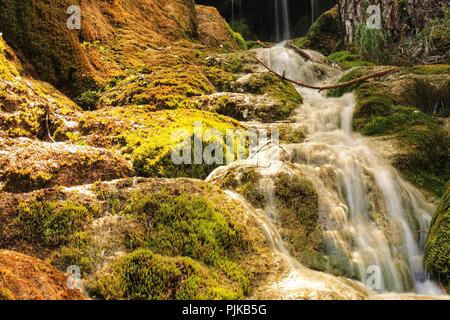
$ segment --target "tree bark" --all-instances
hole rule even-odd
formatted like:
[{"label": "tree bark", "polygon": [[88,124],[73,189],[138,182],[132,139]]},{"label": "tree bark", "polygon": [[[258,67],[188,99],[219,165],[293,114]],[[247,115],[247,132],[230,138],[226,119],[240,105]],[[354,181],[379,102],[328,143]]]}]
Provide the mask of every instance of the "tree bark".
[{"label": "tree bark", "polygon": [[365,23],[370,14],[367,13],[368,6],[373,5],[380,5],[381,17],[381,28],[394,42],[399,36],[400,33],[398,7],[397,0],[338,0],[338,7],[342,28],[345,32],[345,41],[347,45],[351,45],[355,41],[356,33],[359,24]]}]

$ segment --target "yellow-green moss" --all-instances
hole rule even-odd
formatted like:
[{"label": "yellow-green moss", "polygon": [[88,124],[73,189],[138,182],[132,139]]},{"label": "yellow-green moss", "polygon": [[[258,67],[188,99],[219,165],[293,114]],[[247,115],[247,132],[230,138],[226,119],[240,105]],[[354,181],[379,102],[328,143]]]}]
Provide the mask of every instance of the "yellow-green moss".
[{"label": "yellow-green moss", "polygon": [[[113,147],[120,149],[123,154],[130,158],[138,175],[150,177],[188,177],[205,178],[218,164],[209,165],[204,163],[200,165],[192,163],[177,165],[173,163],[171,155],[181,144],[185,140],[182,136],[176,139],[173,135],[182,130],[192,138],[194,134],[194,125],[197,121],[202,123],[202,133],[206,133],[207,130],[214,129],[221,133],[224,139],[227,130],[242,130],[242,126],[236,121],[230,118],[212,113],[193,109],[181,109],[150,112],[144,107],[130,107],[126,108],[114,108],[104,113],[102,117],[92,112],[86,119],[81,121],[84,135],[96,132],[103,136],[107,135]],[[205,147],[214,141],[204,136],[203,142]],[[125,123],[125,127],[121,126],[116,126],[115,121]],[[219,143],[224,146],[224,141],[220,140]],[[223,153],[225,161],[226,154],[225,149]],[[110,128],[105,131],[104,126]],[[115,117],[110,120],[109,116]]]},{"label": "yellow-green moss", "polygon": [[325,55],[328,55],[335,51],[339,44],[340,36],[338,31],[339,27],[338,15],[337,6],[324,13],[316,20],[310,28],[306,37],[300,38],[295,40],[294,42],[297,46],[302,47],[309,48],[320,52]]},{"label": "yellow-green moss", "polygon": [[210,271],[199,263],[189,258],[181,257],[167,257],[155,254],[151,250],[143,249],[129,254],[121,258],[112,265],[108,273],[99,277],[96,281],[90,284],[90,290],[94,295],[107,299],[150,300],[167,300],[234,299],[243,298],[242,294],[230,283],[221,281],[220,276]]},{"label": "yellow-green moss", "polygon": [[142,73],[130,76],[120,81],[114,86],[101,95],[98,103],[100,107],[111,106],[140,105],[146,105],[150,108],[161,109],[171,109],[191,107],[195,106],[188,98],[214,92],[214,88],[200,68],[194,65],[183,64],[167,67],[156,67],[144,69]]},{"label": "yellow-green moss", "polygon": [[70,235],[76,231],[81,230],[93,216],[96,213],[82,205],[68,201],[64,202],[50,201],[43,201],[37,199],[29,201],[23,202],[18,207],[17,217],[18,230],[20,230],[21,236],[29,241],[35,241],[46,247],[54,247],[65,243]]},{"label": "yellow-green moss", "polygon": [[267,72],[265,73],[254,74],[242,85],[242,89],[246,92],[257,94],[266,94],[280,103],[278,109],[270,116],[273,121],[287,118],[296,108],[298,108],[303,101],[303,99],[291,83],[284,81],[272,74]]},{"label": "yellow-green moss", "polygon": [[427,271],[431,273],[435,279],[440,280],[443,285],[446,286],[448,291],[450,291],[450,221],[450,181],[448,181],[444,191],[442,200],[431,223],[426,246],[424,258],[424,263]]},{"label": "yellow-green moss", "polygon": [[438,64],[434,65],[422,65],[411,67],[407,69],[410,72],[414,74],[424,75],[428,75],[445,74],[450,75],[450,65],[442,64]]},{"label": "yellow-green moss", "polygon": [[23,54],[27,57],[41,78],[76,95],[96,85],[92,69],[80,46],[77,33],[68,29],[66,23],[68,18],[67,9],[72,3],[67,0],[59,1],[1,0],[0,5],[2,9],[0,13],[0,29],[3,33],[3,37],[13,46],[20,49]]},{"label": "yellow-green moss", "polygon": [[373,66],[373,63],[363,60],[359,55],[351,53],[352,52],[346,51],[338,51],[328,56],[329,60],[338,64],[345,70],[350,69],[355,67],[366,66]]},{"label": "yellow-green moss", "polygon": [[10,59],[11,59],[10,52],[7,48],[5,44],[3,39],[0,36],[0,79],[2,80],[11,81],[11,80],[19,75],[17,68]]}]

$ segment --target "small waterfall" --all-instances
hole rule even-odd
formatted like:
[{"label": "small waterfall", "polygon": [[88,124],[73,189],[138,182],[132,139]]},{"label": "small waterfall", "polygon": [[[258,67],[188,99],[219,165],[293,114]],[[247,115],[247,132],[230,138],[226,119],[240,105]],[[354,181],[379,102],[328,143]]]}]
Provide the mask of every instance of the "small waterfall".
[{"label": "small waterfall", "polygon": [[[443,293],[439,287],[427,278],[422,267],[422,259],[425,238],[420,231],[428,228],[434,208],[428,203],[420,192],[401,178],[397,171],[371,149],[365,138],[352,131],[353,111],[356,103],[353,94],[347,94],[339,98],[329,98],[315,90],[297,87],[304,99],[302,107],[297,110],[296,126],[303,127],[308,136],[304,143],[283,145],[283,149],[291,155],[291,164],[309,178],[317,191],[319,198],[319,212],[327,254],[330,259],[338,261],[349,277],[356,278],[366,284],[370,283],[371,269],[379,274],[379,287],[374,288],[381,292],[414,292],[419,294],[438,295]],[[340,76],[341,72],[331,67],[306,61],[294,52],[280,45],[270,49],[261,49],[258,54],[273,69],[289,78],[309,83],[332,82]],[[273,172],[279,170],[287,170],[284,162],[273,158],[273,149],[259,153],[256,160],[266,164],[257,171],[263,176],[262,184],[264,197],[269,200],[265,210],[266,221],[272,221],[276,224],[276,209],[270,200],[274,193]],[[290,255],[277,234],[276,246],[283,255]],[[228,169],[223,166],[211,174],[210,179]],[[305,268],[296,264],[296,270],[305,276]],[[250,159],[236,165],[252,165]],[[313,56],[321,54],[310,51]]]},{"label": "small waterfall", "polygon": [[280,42],[291,38],[290,26],[289,9],[289,0],[274,0],[274,23],[275,41]]},{"label": "small waterfall", "polygon": [[311,12],[311,23],[313,24],[315,22],[316,10],[316,0],[310,0]]}]

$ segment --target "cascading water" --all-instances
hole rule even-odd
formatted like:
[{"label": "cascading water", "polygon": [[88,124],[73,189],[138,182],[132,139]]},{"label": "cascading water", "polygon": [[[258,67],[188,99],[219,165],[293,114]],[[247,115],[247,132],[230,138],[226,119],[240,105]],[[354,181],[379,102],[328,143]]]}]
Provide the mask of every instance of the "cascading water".
[{"label": "cascading water", "polygon": [[[278,43],[283,40],[287,40],[291,38],[290,26],[289,11],[289,0],[274,0],[274,26],[275,38]],[[280,19],[281,16],[281,21]]]},{"label": "cascading water", "polygon": [[[340,98],[329,98],[315,90],[297,87],[304,100],[303,105],[297,110],[295,126],[300,127],[307,133],[307,138],[303,143],[282,145],[284,151],[289,152],[292,165],[306,175],[313,184],[319,195],[319,213],[323,229],[323,236],[328,256],[331,261],[338,261],[347,276],[358,279],[367,285],[371,271],[378,272],[380,277],[378,290],[382,292],[414,292],[419,294],[436,295],[444,293],[437,285],[426,278],[422,265],[422,257],[425,238],[421,232],[428,229],[432,213],[434,209],[415,188],[401,178],[397,171],[370,149],[367,139],[352,132],[352,120],[355,101],[353,94],[347,94]],[[280,45],[270,49],[261,49],[258,54],[274,70],[292,79],[309,83],[329,82],[335,80],[341,75],[340,71],[331,67],[305,60],[294,52]],[[286,170],[284,162],[274,157],[274,150],[280,148],[272,147],[258,153],[257,157],[233,165],[246,166],[257,160],[263,179],[265,196],[268,200],[274,195],[272,177],[275,170]],[[274,226],[266,227],[272,221],[276,226],[276,208],[269,203],[264,210],[266,216],[264,223],[265,229],[274,229],[270,236],[276,238],[277,250],[287,257],[288,253],[277,234]],[[292,262],[294,258],[289,258],[291,270],[295,270],[296,280],[310,276],[317,279],[317,275],[309,275],[311,271]],[[213,180],[225,171],[234,168],[221,167],[212,173],[208,180]],[[319,58],[319,54],[311,51],[310,54]],[[319,74],[326,74],[321,80]],[[269,163],[260,167],[263,162]]]}]

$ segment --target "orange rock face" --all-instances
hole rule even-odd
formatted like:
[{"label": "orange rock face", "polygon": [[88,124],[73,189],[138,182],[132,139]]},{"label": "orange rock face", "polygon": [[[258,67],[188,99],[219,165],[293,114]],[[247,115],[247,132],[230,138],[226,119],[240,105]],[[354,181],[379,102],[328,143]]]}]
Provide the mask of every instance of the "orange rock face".
[{"label": "orange rock face", "polygon": [[87,298],[80,291],[74,290],[70,290],[67,286],[67,276],[51,266],[38,259],[18,253],[4,250],[0,250],[0,300],[4,299],[13,300],[82,300]]}]

